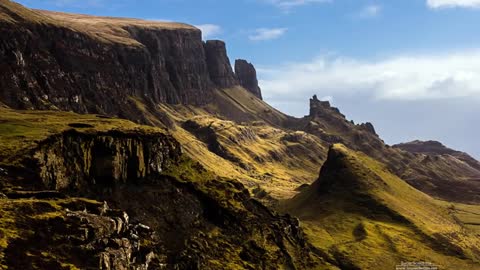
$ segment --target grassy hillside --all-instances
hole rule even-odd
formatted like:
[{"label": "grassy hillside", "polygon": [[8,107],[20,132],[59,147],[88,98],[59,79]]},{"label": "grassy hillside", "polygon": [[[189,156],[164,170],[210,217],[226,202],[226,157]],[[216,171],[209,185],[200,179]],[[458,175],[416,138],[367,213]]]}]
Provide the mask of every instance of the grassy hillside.
[{"label": "grassy hillside", "polygon": [[[289,121],[289,117],[277,111],[242,88],[219,90],[216,98],[224,101],[200,108],[188,106],[176,106],[160,105],[156,108],[172,122],[168,130],[181,143],[188,154],[207,168],[222,176],[237,179],[247,186],[255,193],[260,193],[260,198],[268,197],[276,199],[289,198],[297,194],[297,188],[302,185],[312,183],[318,173],[318,169],[326,158],[327,146],[320,138],[302,131],[289,130],[281,127],[282,123]],[[146,114],[153,124],[158,124],[158,116],[154,115],[142,102],[137,100],[137,107]]]},{"label": "grassy hillside", "polygon": [[16,163],[18,159],[37,146],[38,143],[53,135],[58,134],[64,131],[75,129],[84,132],[101,132],[113,130],[118,130],[126,132],[134,131],[144,133],[164,133],[165,131],[160,128],[139,125],[127,120],[96,115],[83,115],[69,112],[49,111],[18,111],[5,108],[0,108],[0,165],[6,165]]},{"label": "grassy hillside", "polygon": [[142,46],[126,28],[131,27],[147,28],[153,30],[177,30],[179,29],[197,32],[200,36],[200,30],[191,25],[173,22],[150,21],[139,19],[94,16],[88,15],[66,13],[41,10],[35,10],[29,9],[19,4],[9,0],[0,0],[0,22],[9,23],[39,23],[68,28],[88,35],[97,39],[98,41],[120,43],[125,45]]},{"label": "grassy hillside", "polygon": [[44,16],[38,12],[28,9],[19,4],[9,0],[0,0],[0,22],[14,23],[16,22],[20,23],[25,22],[30,22],[41,23],[54,22],[48,18],[49,17]]},{"label": "grassy hillside", "polygon": [[283,204],[284,210],[299,217],[308,236],[318,249],[330,255],[332,259],[353,269],[390,269],[403,261],[428,261],[438,265],[443,269],[480,269],[480,243],[478,232],[472,229],[478,218],[477,214],[480,207],[448,204],[438,201],[406,184],[403,180],[391,174],[385,166],[361,153],[350,150],[342,145],[334,145],[330,150],[328,159],[323,167],[319,178],[310,188]]}]

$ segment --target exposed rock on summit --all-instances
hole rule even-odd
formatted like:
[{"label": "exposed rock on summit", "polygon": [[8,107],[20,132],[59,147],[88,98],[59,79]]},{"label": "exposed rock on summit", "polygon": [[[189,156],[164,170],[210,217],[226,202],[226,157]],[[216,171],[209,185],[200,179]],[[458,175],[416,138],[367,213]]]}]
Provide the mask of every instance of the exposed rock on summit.
[{"label": "exposed rock on summit", "polygon": [[329,101],[322,101],[318,99],[317,95],[314,95],[310,100],[310,112],[309,116],[313,117],[318,116],[326,116],[328,115],[332,112],[339,114],[344,118],[346,117],[342,114],[340,112],[337,108],[331,106]]},{"label": "exposed rock on summit", "polygon": [[374,127],[372,123],[368,122],[360,124],[360,127],[366,131],[374,135],[378,136]]},{"label": "exposed rock on summit", "polygon": [[257,74],[254,66],[250,63],[245,60],[237,59],[235,62],[235,73],[241,86],[243,87],[256,96],[260,99],[262,99],[262,95],[261,90],[258,84]]}]

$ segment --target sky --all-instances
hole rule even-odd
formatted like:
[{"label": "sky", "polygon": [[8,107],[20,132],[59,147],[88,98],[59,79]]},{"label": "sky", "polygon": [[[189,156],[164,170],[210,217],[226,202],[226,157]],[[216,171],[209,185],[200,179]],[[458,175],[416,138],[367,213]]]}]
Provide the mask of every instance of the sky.
[{"label": "sky", "polygon": [[308,99],[314,94],[329,101],[355,122],[372,122],[383,139],[389,144],[393,144],[417,139],[426,140],[438,140],[452,148],[464,151],[480,158],[480,61],[480,0],[233,0],[19,0],[21,4],[34,8],[98,15],[129,17],[157,20],[178,21],[192,24],[203,30],[203,39],[220,39],[225,40],[231,61],[238,58],[246,59],[256,66],[264,99],[273,106],[288,114],[300,117],[308,113]]}]

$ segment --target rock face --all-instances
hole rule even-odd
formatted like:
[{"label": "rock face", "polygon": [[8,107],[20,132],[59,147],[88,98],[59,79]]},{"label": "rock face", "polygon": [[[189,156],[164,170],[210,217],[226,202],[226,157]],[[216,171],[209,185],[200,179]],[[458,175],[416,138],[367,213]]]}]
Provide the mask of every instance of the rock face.
[{"label": "rock face", "polygon": [[[25,21],[21,25],[17,22],[0,23],[0,34],[1,38],[0,49],[1,68],[0,81],[0,97],[6,105],[16,108],[24,108],[73,110],[79,112],[98,112],[119,115],[126,114],[121,104],[129,104],[129,97],[146,98],[154,102],[200,104],[208,102],[211,96],[210,91],[212,87],[208,74],[200,31],[193,28],[166,29],[134,25],[122,28],[134,43],[112,42],[101,40],[87,32],[80,32],[52,23],[40,23]],[[46,21],[50,14],[45,14]]]},{"label": "rock face", "polygon": [[204,105],[212,101],[214,89],[230,87],[238,84],[226,53],[225,43],[221,41],[202,41],[200,30],[188,25],[172,23],[160,23],[126,19],[97,17],[41,11],[32,11],[7,0],[0,0],[0,101],[10,107],[20,109],[50,109],[71,110],[82,113],[100,113],[137,120],[135,116],[136,100],[140,100],[148,104],[158,103]]},{"label": "rock face", "polygon": [[211,79],[216,86],[220,88],[227,88],[239,84],[232,69],[229,59],[227,55],[225,43],[219,40],[208,40],[205,44],[205,48],[206,58],[207,64]]},{"label": "rock face", "polygon": [[360,124],[360,128],[361,128],[370,133],[374,135],[378,136],[374,127],[372,123],[368,122]]},{"label": "rock face", "polygon": [[261,90],[259,86],[255,67],[250,63],[245,60],[237,59],[235,62],[235,73],[239,81],[240,85],[248,90],[260,99],[262,99],[262,95]]},{"label": "rock face", "polygon": [[314,95],[310,100],[310,112],[309,116],[312,117],[318,116],[322,117],[327,116],[333,112],[333,113],[338,114],[344,118],[346,117],[342,114],[340,112],[337,108],[331,106],[329,101],[320,101],[316,95]]},{"label": "rock face", "polygon": [[181,151],[180,145],[172,138],[161,133],[141,134],[128,134],[117,132],[98,133],[93,135],[81,133],[74,131],[69,131],[51,138],[39,147],[34,155],[40,169],[39,174],[46,188],[56,190],[85,190],[94,185],[102,187],[109,187],[127,183],[129,179],[143,179],[152,174],[159,174],[180,157]]}]

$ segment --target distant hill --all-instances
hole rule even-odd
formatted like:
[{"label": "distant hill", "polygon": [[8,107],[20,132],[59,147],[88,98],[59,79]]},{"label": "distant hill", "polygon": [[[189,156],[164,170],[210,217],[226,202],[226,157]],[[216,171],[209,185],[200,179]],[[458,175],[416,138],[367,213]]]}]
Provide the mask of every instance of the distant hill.
[{"label": "distant hill", "polygon": [[359,152],[352,151],[339,143],[330,148],[327,160],[322,168],[318,180],[291,200],[287,200],[284,205],[286,211],[297,216],[304,222],[308,237],[321,251],[326,253],[343,268],[354,269],[392,269],[402,261],[428,261],[437,265],[441,269],[479,269],[480,245],[478,234],[480,227],[466,228],[471,219],[461,219],[464,211],[474,211],[477,221],[480,220],[480,206],[475,207],[438,201],[410,186],[401,179],[391,174],[386,166]]}]

